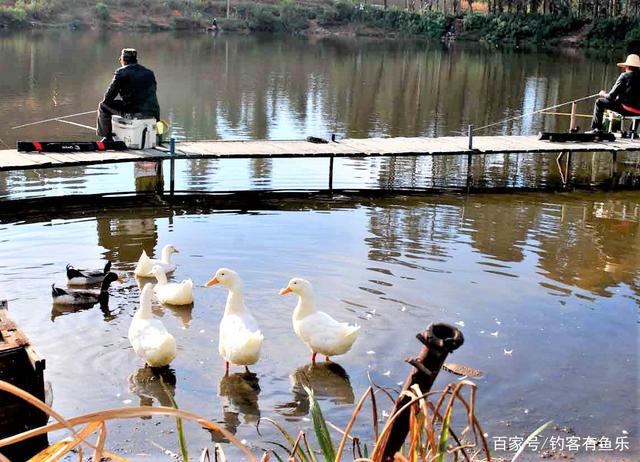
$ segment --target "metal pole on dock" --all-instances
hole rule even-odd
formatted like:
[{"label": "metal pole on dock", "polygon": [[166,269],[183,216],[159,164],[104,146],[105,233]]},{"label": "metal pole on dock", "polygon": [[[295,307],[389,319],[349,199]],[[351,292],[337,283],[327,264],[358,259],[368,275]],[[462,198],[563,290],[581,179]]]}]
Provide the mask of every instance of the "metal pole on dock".
[{"label": "metal pole on dock", "polygon": [[171,156],[170,163],[170,195],[174,196],[175,186],[175,159],[172,157],[175,156],[176,141],[175,138],[170,138],[170,152]]},{"label": "metal pole on dock", "polygon": [[[455,327],[444,323],[431,323],[424,332],[419,333],[416,337],[423,345],[418,357],[406,361],[414,367],[407,377],[401,391],[410,391],[414,385],[418,385],[422,393],[429,392],[448,355],[461,346],[465,342],[461,331]],[[383,457],[374,459],[386,462],[391,462],[404,443],[409,430],[410,412],[406,410],[396,417],[389,432],[384,440],[380,442],[380,448],[375,455]],[[401,393],[396,401],[389,418],[394,417],[397,412],[412,399],[406,394]]]},{"label": "metal pole on dock", "polygon": [[[467,155],[467,178],[466,183],[467,193],[469,192],[472,184],[472,153],[470,152]],[[473,151],[473,125],[468,125],[468,149]]]},{"label": "metal pole on dock", "polygon": [[473,149],[473,125],[468,125],[468,149],[471,150]]},{"label": "metal pole on dock", "polygon": [[333,191],[333,178],[334,160],[334,156],[332,155],[330,156],[329,171],[329,191]]}]

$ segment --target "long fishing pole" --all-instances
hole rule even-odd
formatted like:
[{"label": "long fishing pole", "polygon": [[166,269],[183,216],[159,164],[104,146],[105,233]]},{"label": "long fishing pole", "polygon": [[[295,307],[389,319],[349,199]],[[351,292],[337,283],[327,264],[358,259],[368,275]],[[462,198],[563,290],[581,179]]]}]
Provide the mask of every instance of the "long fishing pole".
[{"label": "long fishing pole", "polygon": [[29,123],[13,127],[10,129],[17,129],[35,125],[48,122],[57,121],[61,121],[64,119],[70,118],[78,116],[91,114],[97,112],[97,110],[91,110],[93,111],[88,111],[74,114],[47,119]]},{"label": "long fishing pole", "polygon": [[474,132],[498,125],[508,122],[516,120],[532,115],[546,111],[570,104],[593,98],[600,95],[597,93],[592,95],[591,95],[570,101],[559,104],[538,110],[503,120],[483,126],[476,128],[474,128]]}]

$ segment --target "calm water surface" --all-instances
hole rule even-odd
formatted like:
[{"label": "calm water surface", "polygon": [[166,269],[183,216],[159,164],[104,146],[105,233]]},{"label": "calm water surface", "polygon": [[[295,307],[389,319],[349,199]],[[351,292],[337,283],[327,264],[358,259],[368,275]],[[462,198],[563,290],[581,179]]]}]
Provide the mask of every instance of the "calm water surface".
[{"label": "calm water surface", "polygon": [[[197,284],[193,309],[157,308],[156,312],[178,340],[179,354],[173,365],[176,380],[175,397],[182,408],[196,410],[261,447],[274,435],[269,431],[260,439],[254,428],[258,416],[274,417],[293,428],[308,427],[308,406],[296,385],[309,361],[308,353],[292,332],[290,318],[295,299],[276,295],[291,276],[303,276],[315,283],[320,305],[339,319],[362,325],[362,335],[350,354],[337,359],[345,374],[307,370],[331,421],[344,424],[354,400],[368,385],[367,372],[380,384],[396,387],[409,368],[401,361],[419,348],[412,335],[432,320],[459,324],[467,341],[452,359],[482,369],[487,376],[479,381],[479,415],[490,436],[520,436],[549,418],[581,435],[637,435],[638,345],[638,308],[640,304],[640,202],[637,193],[578,194],[412,198],[283,206],[255,213],[218,213],[197,209],[120,210],[52,220],[2,224],[0,292],[11,299],[10,310],[47,359],[47,378],[53,382],[56,408],[67,416],[103,407],[167,401],[159,389],[145,386],[145,374],[125,335],[137,304],[138,288],[131,274],[141,250],[156,254],[163,245],[174,242],[181,250],[175,280],[192,277]],[[237,269],[246,282],[247,300],[265,335],[264,354],[257,367],[260,393],[239,378],[224,379],[222,363],[217,353],[217,326],[224,308],[225,290],[200,287],[221,265]],[[65,263],[97,267],[104,258],[112,259],[115,269],[128,275],[126,282],[113,288],[108,312],[96,308],[67,314],[51,308],[50,283],[63,284]],[[174,448],[173,423],[155,419],[114,426],[112,436],[125,452],[157,451],[151,442]],[[207,445],[208,435],[193,428],[191,440],[195,446]],[[443,373],[438,380],[440,386],[457,378]],[[369,427],[362,422],[358,430],[369,437]]]},{"label": "calm water surface", "polygon": [[[105,407],[168,402],[160,389],[151,386],[125,335],[137,304],[138,288],[130,273],[143,249],[156,255],[167,242],[179,246],[177,280],[191,276],[197,284],[193,309],[156,308],[180,346],[174,365],[176,400],[183,409],[195,410],[262,448],[278,436],[265,426],[261,438],[254,429],[259,416],[273,417],[293,429],[308,428],[308,407],[300,388],[300,377],[308,376],[330,421],[344,425],[357,398],[368,386],[368,373],[380,384],[395,388],[409,370],[402,360],[419,349],[413,335],[431,321],[459,323],[467,342],[451,359],[485,371],[479,383],[478,413],[489,437],[525,435],[549,418],[582,436],[617,437],[628,431],[632,444],[631,461],[638,455],[638,309],[640,305],[640,194],[620,193],[445,196],[348,201],[283,203],[252,213],[220,212],[192,207],[127,209],[19,220],[5,217],[0,223],[0,296],[10,299],[10,310],[47,360],[47,379],[53,383],[55,409],[68,416]],[[211,37],[195,35],[50,32],[0,37],[0,138],[9,145],[22,138],[79,139],[93,136],[79,127],[47,124],[17,132],[9,127],[35,120],[93,109],[109,80],[120,47],[137,46],[143,61],[157,72],[162,110],[179,139],[299,139],[309,135],[377,136],[450,135],[470,123],[481,125],[591,93],[611,84],[618,72],[614,66],[577,55],[490,51],[477,47],[401,42],[276,39],[265,37]],[[325,160],[178,161],[177,188],[186,191],[326,187]],[[217,352],[217,327],[224,306],[225,290],[200,287],[221,265],[236,269],[245,278],[248,303],[266,336],[263,358],[256,368],[258,383],[222,377],[222,364]],[[292,332],[290,317],[296,299],[276,295],[292,275],[310,278],[325,309],[340,319],[362,325],[362,336],[348,355],[337,358],[342,369],[310,368],[308,353]],[[6,199],[144,189],[143,165],[115,165],[0,174],[0,197]],[[462,182],[466,171],[456,158],[336,160],[336,187],[429,187]],[[113,289],[109,308],[66,313],[51,308],[50,284],[64,284],[64,265],[98,266],[107,257],[127,280]],[[522,156],[488,156],[474,163],[474,179],[483,185],[536,186],[558,183],[555,156]],[[174,422],[155,418],[110,426],[111,440],[126,454],[160,454],[155,444],[175,449]],[[607,178],[611,159],[587,154],[574,158],[574,174],[588,184]],[[566,120],[550,116],[508,123],[488,133],[532,134],[542,128],[566,129]],[[210,444],[211,436],[193,426],[189,439],[194,448]],[[638,172],[638,155],[619,156],[619,171]],[[370,425],[362,421],[355,431],[370,439]],[[441,374],[439,386],[458,378]]]}]

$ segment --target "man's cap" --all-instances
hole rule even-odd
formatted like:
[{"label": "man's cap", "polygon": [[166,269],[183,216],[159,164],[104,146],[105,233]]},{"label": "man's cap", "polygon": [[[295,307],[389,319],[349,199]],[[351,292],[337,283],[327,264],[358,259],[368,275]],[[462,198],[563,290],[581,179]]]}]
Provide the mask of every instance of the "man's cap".
[{"label": "man's cap", "polygon": [[133,48],[123,48],[121,52],[121,58],[126,61],[137,61],[137,50]]},{"label": "man's cap", "polygon": [[631,67],[640,68],[640,57],[636,54],[629,54],[625,62],[616,64],[619,67]]}]

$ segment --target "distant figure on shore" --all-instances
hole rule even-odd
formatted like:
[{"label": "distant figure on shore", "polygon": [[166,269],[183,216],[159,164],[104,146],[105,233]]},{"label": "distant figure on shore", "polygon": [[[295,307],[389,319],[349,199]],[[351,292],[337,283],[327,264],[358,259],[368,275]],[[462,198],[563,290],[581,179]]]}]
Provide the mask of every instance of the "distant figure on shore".
[{"label": "distant figure on shore", "polygon": [[211,26],[210,29],[211,31],[216,32],[218,31],[219,27],[217,23],[217,18],[214,17],[212,20]]},{"label": "distant figure on shore", "polygon": [[[128,116],[135,118],[146,118],[155,117],[158,121],[160,117],[160,110],[156,92],[157,86],[154,73],[137,62],[137,51],[132,48],[126,48],[121,51],[120,61],[121,67],[115,71],[114,76],[104,96],[103,100],[99,105],[97,123],[97,135],[103,137],[102,141],[113,141],[111,115]],[[116,99],[119,95],[120,99]]]},{"label": "distant figure on shore", "polygon": [[602,90],[599,94],[600,98],[595,101],[592,123],[590,133],[597,133],[602,131],[602,124],[604,112],[607,109],[625,116],[640,116],[640,57],[636,54],[630,54],[624,62],[616,65],[624,69],[609,92]]}]

